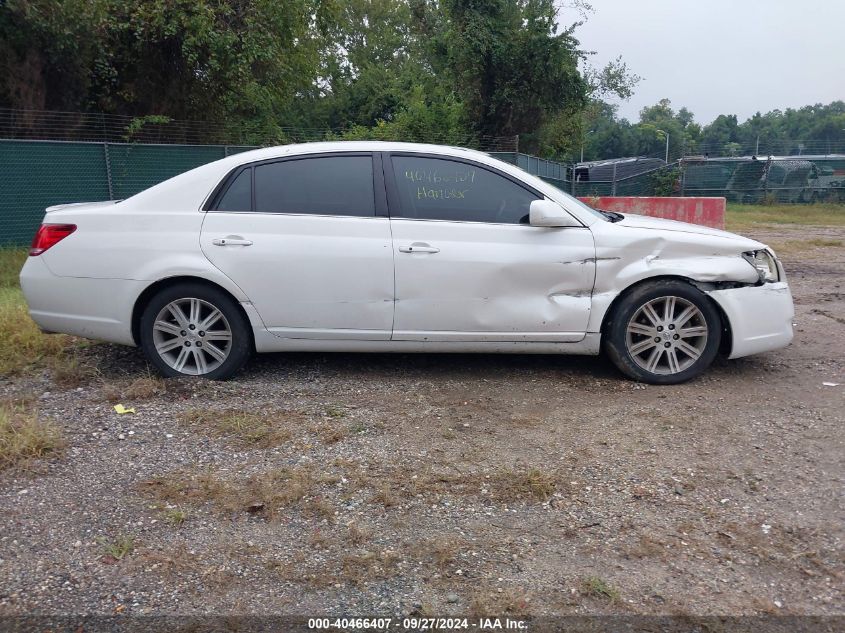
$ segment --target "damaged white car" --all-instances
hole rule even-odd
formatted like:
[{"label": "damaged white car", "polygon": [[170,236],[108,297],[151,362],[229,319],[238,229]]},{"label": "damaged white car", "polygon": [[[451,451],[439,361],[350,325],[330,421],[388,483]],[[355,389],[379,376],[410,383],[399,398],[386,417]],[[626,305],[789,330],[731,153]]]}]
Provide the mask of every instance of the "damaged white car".
[{"label": "damaged white car", "polygon": [[767,246],[735,234],[677,222],[595,211],[547,183],[483,153],[453,147],[379,142],[341,142],[284,146],[241,153],[179,175],[123,201],[64,205],[49,208],[20,277],[32,318],[44,330],[141,347],[151,363],[167,376],[190,375],[224,379],[237,371],[254,351],[605,353],[627,377],[656,384],[680,383],[702,373],[719,353],[735,358],[786,346],[792,338],[793,301],[780,262]]}]

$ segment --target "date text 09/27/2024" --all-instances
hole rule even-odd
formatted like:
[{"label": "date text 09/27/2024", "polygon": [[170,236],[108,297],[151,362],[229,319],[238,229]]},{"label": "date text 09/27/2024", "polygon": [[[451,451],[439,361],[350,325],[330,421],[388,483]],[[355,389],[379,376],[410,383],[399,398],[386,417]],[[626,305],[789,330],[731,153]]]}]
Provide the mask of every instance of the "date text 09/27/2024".
[{"label": "date text 09/27/2024", "polygon": [[308,623],[308,628],[314,630],[328,630],[332,629],[386,631],[394,630],[411,631],[473,630],[487,631],[500,630],[525,631],[529,629],[526,621],[508,618],[422,618],[408,617],[403,619],[383,618],[309,618]]}]

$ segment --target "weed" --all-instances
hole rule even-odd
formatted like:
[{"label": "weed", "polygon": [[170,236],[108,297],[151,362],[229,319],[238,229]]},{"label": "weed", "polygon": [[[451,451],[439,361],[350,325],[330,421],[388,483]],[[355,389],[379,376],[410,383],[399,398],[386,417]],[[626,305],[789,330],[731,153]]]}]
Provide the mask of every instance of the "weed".
[{"label": "weed", "polygon": [[48,364],[51,372],[51,378],[56,385],[66,388],[75,388],[87,384],[94,379],[99,376],[99,370],[87,360],[82,359],[75,354],[61,353],[52,358]]},{"label": "weed", "polygon": [[585,579],[582,584],[582,593],[588,596],[603,599],[614,603],[619,601],[620,597],[619,591],[614,587],[599,577],[592,576]]},{"label": "weed", "polygon": [[119,535],[113,542],[104,537],[101,537],[97,539],[101,546],[104,555],[108,556],[118,561],[123,559],[134,551],[134,537],[127,535]]},{"label": "weed", "polygon": [[306,503],[304,510],[308,513],[318,518],[333,522],[335,518],[335,508],[329,501],[322,497],[318,497]]},{"label": "weed", "polygon": [[52,359],[60,358],[72,344],[72,338],[61,335],[48,335],[41,332],[29,315],[21,293],[17,289],[0,287],[0,376],[18,375],[29,369],[42,367]]},{"label": "weed", "polygon": [[102,394],[105,400],[111,403],[115,403],[123,401],[132,401],[149,399],[159,395],[163,395],[167,393],[167,384],[165,380],[157,376],[147,375],[133,380],[130,382],[110,382],[103,386]]},{"label": "weed", "polygon": [[325,413],[328,417],[335,418],[343,418],[347,416],[347,411],[343,407],[335,405],[328,405],[325,409]]},{"label": "weed", "polygon": [[245,444],[261,448],[269,448],[283,444],[291,438],[291,432],[287,429],[282,427],[282,421],[286,414],[282,412],[272,415],[241,410],[221,411],[194,409],[182,415],[182,420],[187,423],[199,425],[210,429],[223,436],[234,438]]},{"label": "weed", "polygon": [[39,419],[35,411],[19,403],[5,402],[0,402],[0,469],[25,463],[30,460],[59,452],[65,446],[59,428],[51,422]]},{"label": "weed", "polygon": [[[212,471],[199,472],[177,471],[142,483],[141,488],[146,494],[169,503],[198,506],[208,503],[223,512],[244,512],[259,513],[272,517],[283,509],[299,503],[307,497],[320,493],[322,487],[337,484],[337,478],[319,474],[306,467],[294,468],[279,468],[253,475],[245,479],[234,480],[224,479]],[[318,512],[329,512],[329,505],[312,502],[303,507],[307,511]]]},{"label": "weed", "polygon": [[528,611],[530,596],[522,590],[514,588],[505,588],[497,589],[483,588],[475,591],[470,602],[470,613],[476,617],[489,617],[493,614],[498,615],[506,615],[525,616],[530,615]]},{"label": "weed", "polygon": [[160,515],[163,520],[173,525],[178,526],[182,525],[187,519],[187,513],[183,510],[179,508],[169,508],[162,511]]},{"label": "weed", "polygon": [[322,425],[315,427],[315,431],[323,443],[329,445],[339,442],[347,437],[349,433],[349,429],[345,426],[337,425]]},{"label": "weed", "polygon": [[346,581],[356,585],[375,580],[388,578],[395,574],[394,569],[401,556],[390,550],[372,552],[372,551],[363,550],[343,556],[341,563],[341,575]]},{"label": "weed", "polygon": [[353,522],[348,526],[347,539],[349,542],[355,545],[361,545],[369,541],[373,535],[373,530],[370,528],[365,526],[363,527],[358,524]]},{"label": "weed", "polygon": [[555,491],[558,485],[557,475],[535,468],[527,471],[512,472],[508,471],[499,472],[492,476],[490,481],[494,497],[502,501],[530,500],[547,501]]},{"label": "weed", "polygon": [[390,485],[384,484],[378,488],[372,497],[370,502],[382,505],[387,508],[397,505],[398,500],[391,490]]},{"label": "weed", "polygon": [[415,553],[419,558],[432,560],[439,569],[444,569],[450,565],[454,564],[457,558],[462,542],[452,537],[441,536],[428,540],[422,542],[415,546]]}]

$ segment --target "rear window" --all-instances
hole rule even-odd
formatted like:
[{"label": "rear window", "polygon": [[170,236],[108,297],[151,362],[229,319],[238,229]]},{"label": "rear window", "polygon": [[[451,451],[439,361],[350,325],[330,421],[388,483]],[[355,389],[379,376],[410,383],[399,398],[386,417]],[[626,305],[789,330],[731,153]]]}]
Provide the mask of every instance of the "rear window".
[{"label": "rear window", "polygon": [[251,195],[252,189],[251,176],[252,170],[248,168],[242,171],[232,182],[220,200],[217,206],[217,211],[250,211],[252,207]]}]

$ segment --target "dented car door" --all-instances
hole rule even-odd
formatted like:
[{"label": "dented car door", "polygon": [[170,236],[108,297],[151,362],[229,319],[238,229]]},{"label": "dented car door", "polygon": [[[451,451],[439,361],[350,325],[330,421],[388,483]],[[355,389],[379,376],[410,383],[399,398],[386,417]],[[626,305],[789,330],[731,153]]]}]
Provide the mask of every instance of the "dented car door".
[{"label": "dented car door", "polygon": [[590,317],[591,295],[595,279],[595,247],[591,232],[585,227],[546,228],[527,224],[530,203],[543,195],[506,174],[468,160],[400,153],[385,158],[394,255],[396,300],[394,314],[393,340],[420,341],[526,341],[565,342],[582,340]]}]

